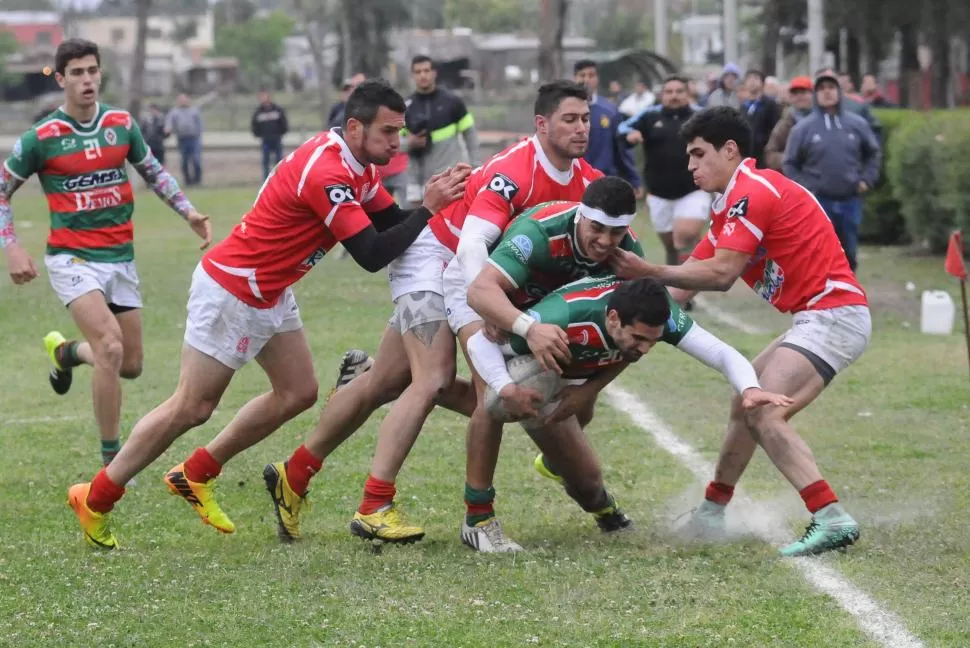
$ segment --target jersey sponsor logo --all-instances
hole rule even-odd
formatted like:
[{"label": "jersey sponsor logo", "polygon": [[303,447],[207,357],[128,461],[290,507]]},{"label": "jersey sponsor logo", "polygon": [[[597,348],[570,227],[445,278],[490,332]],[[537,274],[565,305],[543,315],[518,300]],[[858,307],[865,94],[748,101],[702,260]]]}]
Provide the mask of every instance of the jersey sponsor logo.
[{"label": "jersey sponsor logo", "polygon": [[77,212],[91,211],[101,209],[119,206],[123,203],[123,196],[120,187],[115,186],[107,189],[103,189],[73,193]]},{"label": "jersey sponsor logo", "polygon": [[332,205],[336,206],[343,203],[355,201],[355,197],[352,188],[348,185],[344,184],[326,185],[325,190],[329,200]]},{"label": "jersey sponsor logo", "polygon": [[521,234],[513,237],[510,242],[513,249],[517,251],[521,261],[527,261],[530,257],[533,251],[533,242],[526,236]]},{"label": "jersey sponsor logo", "polygon": [[757,294],[770,303],[776,301],[780,295],[785,278],[785,273],[783,269],[779,264],[769,258],[765,264],[762,279],[755,283],[754,289]]},{"label": "jersey sponsor logo", "polygon": [[63,191],[72,191],[85,190],[115,184],[122,181],[125,178],[122,169],[116,168],[71,177],[64,181],[63,186]]},{"label": "jersey sponsor logo", "polygon": [[741,218],[746,216],[748,211],[748,205],[749,201],[748,196],[744,196],[731,206],[727,213],[727,218]]},{"label": "jersey sponsor logo", "polygon": [[77,138],[72,137],[68,137],[61,140],[61,146],[64,151],[71,150],[77,147]]},{"label": "jersey sponsor logo", "polygon": [[537,311],[531,309],[527,311],[527,314],[532,317],[537,321],[535,322],[541,322],[542,318],[541,319],[541,314]]},{"label": "jersey sponsor logo", "polygon": [[23,152],[23,146],[22,139],[18,138],[14,145],[12,150],[12,154],[17,160],[21,160]]},{"label": "jersey sponsor logo", "polygon": [[301,262],[298,268],[298,271],[307,272],[323,259],[326,253],[325,248],[319,248]]},{"label": "jersey sponsor logo", "polygon": [[108,144],[114,146],[117,142],[117,135],[114,129],[107,129],[104,134],[104,138]]},{"label": "jersey sponsor logo", "polygon": [[511,202],[519,190],[518,186],[508,177],[501,173],[495,173],[487,187],[489,190],[502,196],[506,201]]}]

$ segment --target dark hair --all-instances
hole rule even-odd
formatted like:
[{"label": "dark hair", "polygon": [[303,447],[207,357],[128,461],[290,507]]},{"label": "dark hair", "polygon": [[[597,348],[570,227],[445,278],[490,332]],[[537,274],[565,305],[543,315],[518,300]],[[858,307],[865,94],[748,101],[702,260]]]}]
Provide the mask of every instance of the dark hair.
[{"label": "dark hair", "polygon": [[385,107],[394,112],[403,114],[406,110],[405,102],[402,96],[383,79],[368,79],[358,85],[348,98],[345,106],[344,127],[350,119],[355,119],[366,126],[372,124],[380,107]]},{"label": "dark hair", "polygon": [[591,59],[579,59],[574,65],[573,69],[573,73],[575,74],[583,70],[590,68],[597,69],[597,63]]},{"label": "dark hair", "polygon": [[583,85],[567,80],[559,80],[542,85],[539,89],[534,108],[534,114],[549,117],[557,110],[564,99],[569,98],[574,98],[589,102],[589,93]]},{"label": "dark hair", "polygon": [[413,71],[414,66],[423,63],[430,63],[433,70],[435,67],[434,62],[432,58],[426,55],[420,54],[414,56],[411,60],[410,66]]},{"label": "dark hair", "polygon": [[686,88],[689,84],[689,80],[685,77],[677,74],[673,74],[666,77],[663,82],[664,87],[668,82],[681,82]]},{"label": "dark hair", "polygon": [[72,38],[62,42],[56,49],[55,56],[55,71],[60,74],[63,75],[69,62],[89,56],[94,56],[100,67],[100,54],[98,45],[91,41],[84,39],[76,38]]},{"label": "dark hair", "polygon": [[751,154],[752,146],[752,131],[746,119],[737,109],[727,106],[721,106],[705,109],[694,114],[682,127],[681,134],[685,142],[689,143],[696,138],[700,138],[710,143],[716,150],[720,150],[727,141],[733,140],[737,145],[742,157],[747,157]]},{"label": "dark hair", "polygon": [[661,326],[666,324],[671,315],[671,309],[667,293],[664,287],[654,279],[646,277],[624,282],[609,296],[607,308],[616,312],[622,326],[629,326],[639,322],[648,326]]},{"label": "dark hair", "polygon": [[636,199],[633,187],[624,179],[613,176],[605,176],[594,181],[587,186],[582,197],[582,203],[591,207],[602,210],[609,216],[617,217],[636,212]]},{"label": "dark hair", "polygon": [[748,69],[745,74],[745,78],[753,76],[757,76],[763,83],[765,79],[765,74],[761,71],[757,69]]}]

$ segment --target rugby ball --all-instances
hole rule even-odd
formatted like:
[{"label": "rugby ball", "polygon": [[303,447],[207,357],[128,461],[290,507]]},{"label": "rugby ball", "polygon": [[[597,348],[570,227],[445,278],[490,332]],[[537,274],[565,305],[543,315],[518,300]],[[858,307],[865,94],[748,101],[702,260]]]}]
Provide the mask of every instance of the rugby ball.
[{"label": "rugby ball", "polygon": [[[508,371],[515,384],[536,390],[542,397],[540,410],[549,405],[553,398],[561,390],[561,378],[555,371],[544,369],[538,360],[532,355],[523,355],[510,358],[507,363]],[[520,420],[507,411],[501,398],[491,387],[486,387],[485,406],[488,413],[494,420],[505,422],[512,422]]]}]

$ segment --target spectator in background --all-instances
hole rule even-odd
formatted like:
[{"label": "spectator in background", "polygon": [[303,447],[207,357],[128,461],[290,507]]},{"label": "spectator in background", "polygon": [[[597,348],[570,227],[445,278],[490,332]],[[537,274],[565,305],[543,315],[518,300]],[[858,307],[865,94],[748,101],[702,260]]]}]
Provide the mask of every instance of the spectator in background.
[{"label": "spectator in background", "polygon": [[688,97],[690,104],[699,106],[701,101],[698,91],[697,84],[693,79],[689,79],[687,87]]},{"label": "spectator in background", "polygon": [[853,271],[857,268],[858,231],[862,218],[862,195],[875,185],[880,171],[881,151],[878,139],[863,117],[845,110],[838,77],[833,74],[823,74],[815,80],[815,107],[812,114],[800,120],[793,129],[786,148],[783,165],[784,174],[814,193],[832,222]]},{"label": "spectator in background", "polygon": [[699,239],[710,215],[711,195],[698,189],[688,168],[687,146],[680,133],[681,127],[694,113],[687,91],[687,80],[678,76],[670,76],[664,82],[661,97],[661,105],[649,107],[639,114],[623,122],[617,130],[629,145],[643,144],[645,163],[643,178],[648,191],[647,202],[653,226],[666,251],[667,265],[676,265],[687,257]]},{"label": "spectator in background", "polygon": [[742,110],[752,131],[752,139],[751,156],[756,159],[758,168],[765,168],[764,154],[766,145],[774,128],[781,116],[781,107],[773,98],[766,96],[763,92],[765,77],[763,73],[758,70],[748,70],[745,75],[744,86],[749,96],[743,103]]},{"label": "spectator in background", "polygon": [[165,130],[165,114],[157,103],[150,103],[148,114],[142,120],[141,127],[143,136],[149,148],[154,156],[163,167],[165,164],[165,140],[167,136]]},{"label": "spectator in background", "polygon": [[625,119],[641,113],[642,111],[656,102],[656,97],[649,89],[645,81],[639,79],[635,81],[634,89],[634,93],[628,96],[622,103],[618,105],[618,111]]},{"label": "spectator in background", "polygon": [[791,132],[796,123],[813,112],[813,81],[805,75],[793,78],[789,87],[788,94],[790,105],[773,129],[765,147],[765,167],[781,172],[784,158],[785,148]]},{"label": "spectator in background", "polygon": [[861,102],[863,99],[860,95],[856,93],[856,87],[850,73],[842,71],[838,75],[839,84],[843,97],[851,98],[852,100]]},{"label": "spectator in background", "polygon": [[[473,118],[461,97],[437,85],[437,72],[432,59],[424,54],[411,58],[411,73],[416,91],[406,100],[405,129],[403,133],[402,148],[407,151],[409,157],[406,201],[416,205],[422,202],[424,186],[432,176],[463,161],[467,161],[474,167],[479,164],[480,156],[477,132]],[[462,150],[461,140],[463,140],[467,154]]]},{"label": "spectator in background", "polygon": [[283,148],[283,137],[288,131],[288,123],[285,110],[280,106],[272,101],[268,92],[263,91],[258,94],[259,101],[251,120],[251,129],[253,136],[261,140],[263,175],[264,179],[269,177],[270,169],[282,160]]},{"label": "spectator in background", "polygon": [[629,94],[623,90],[622,84],[618,81],[615,80],[610,82],[609,87],[609,100],[618,106],[620,105]]},{"label": "spectator in background", "polygon": [[737,92],[738,88],[738,81],[741,75],[741,70],[735,63],[728,63],[724,67],[716,89],[709,94],[706,103],[706,107],[729,106],[740,110],[741,104],[741,100],[738,96]]},{"label": "spectator in background", "polygon": [[[860,99],[856,99],[851,96],[842,96],[841,101],[841,107],[851,113],[860,115],[865,119],[878,138],[881,134],[881,127],[878,121],[872,113],[868,104]],[[823,68],[816,72],[816,79],[825,76],[839,78],[832,67]]]},{"label": "spectator in background", "polygon": [[181,158],[181,168],[185,185],[190,186],[200,184],[202,179],[201,152],[201,141],[203,130],[203,124],[201,114],[197,107],[192,105],[188,96],[182,92],[177,99],[177,105],[170,110],[166,118],[165,135],[175,134]]},{"label": "spectator in background", "polygon": [[590,96],[590,127],[588,148],[583,158],[592,166],[606,175],[617,176],[626,180],[633,186],[637,199],[641,198],[644,194],[641,180],[636,170],[632,154],[628,147],[618,140],[618,128],[622,120],[614,104],[597,94],[599,78],[596,63],[588,59],[583,59],[574,64],[574,81],[585,86]]},{"label": "spectator in background", "polygon": [[877,78],[874,74],[864,74],[861,88],[863,100],[870,106],[878,108],[893,108],[897,107],[885,97],[880,90]]},{"label": "spectator in background", "polygon": [[780,104],[783,104],[782,87],[777,77],[773,76],[767,76],[764,80],[762,92],[764,96],[771,98]]},{"label": "spectator in background", "polygon": [[366,75],[359,72],[346,80],[341,88],[341,100],[332,106],[328,118],[328,127],[332,128],[343,126],[345,104],[347,99],[356,87],[366,79]]}]

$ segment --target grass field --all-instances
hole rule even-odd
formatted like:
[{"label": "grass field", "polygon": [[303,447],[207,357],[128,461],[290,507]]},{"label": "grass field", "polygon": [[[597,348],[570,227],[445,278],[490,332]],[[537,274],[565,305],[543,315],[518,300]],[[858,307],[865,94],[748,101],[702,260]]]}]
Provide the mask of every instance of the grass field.
[{"label": "grass field", "polygon": [[[740,529],[732,542],[716,546],[684,546],[672,534],[673,520],[696,503],[703,489],[698,479],[628,416],[602,403],[589,431],[604,463],[608,486],[637,525],[636,532],[608,538],[561,491],[532,472],[533,449],[520,429],[509,427],[497,476],[498,508],[507,532],[529,550],[519,555],[481,556],[458,542],[464,470],[464,420],[446,412],[434,412],[399,480],[400,501],[429,534],[421,544],[374,552],[346,530],[367,472],[379,420],[373,420],[331,458],[315,481],[302,544],[280,547],[260,475],[263,464],[286,457],[314,424],[319,410],[307,413],[228,465],[219,481],[219,498],[239,530],[226,538],[203,526],[185,503],[169,496],[160,479],[165,471],[213,436],[242,404],[267,386],[256,365],[240,372],[213,420],[184,437],[144,475],[115,510],[113,525],[123,548],[108,555],[89,552],[64,501],[67,486],[95,474],[99,457],[85,370],[78,371],[71,394],[55,398],[47,383],[41,337],[50,328],[77,334],[43,276],[25,288],[0,281],[3,370],[0,375],[0,646],[677,646],[970,646],[970,477],[966,439],[970,430],[970,393],[962,337],[926,337],[918,334],[918,294],[925,288],[956,288],[942,273],[942,260],[910,257],[897,250],[864,249],[860,278],[873,295],[875,332],[871,348],[796,424],[812,445],[823,472],[863,526],[861,542],[846,553],[811,559],[810,564],[829,567],[899,619],[919,642],[866,635],[855,617],[812,586],[774,548]],[[136,221],[137,251],[145,301],[145,373],[126,387],[123,430],[170,394],[175,385],[189,279],[198,255],[193,235],[152,196],[141,193]],[[322,388],[329,389],[341,352],[354,345],[373,352],[390,308],[385,279],[331,256],[296,288]],[[620,383],[707,460],[715,459],[731,390],[719,376],[673,350],[660,347],[621,378]],[[752,358],[787,322],[740,288],[725,295],[709,295],[706,303],[765,331],[746,335],[699,310],[697,319]],[[779,516],[785,531],[797,534],[808,520],[798,497],[760,453],[742,483],[759,512]],[[224,236],[251,202],[254,191],[206,190],[192,196],[213,217],[217,237]],[[46,229],[45,206],[37,196],[18,196],[14,203],[21,236],[39,261]],[[647,223],[639,224],[646,243],[654,245]]]}]

